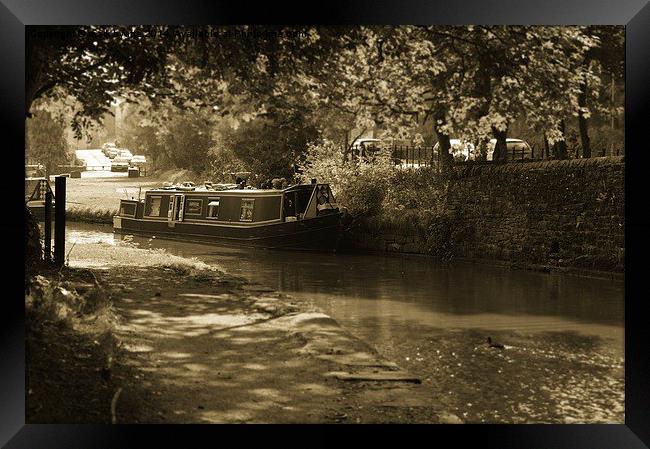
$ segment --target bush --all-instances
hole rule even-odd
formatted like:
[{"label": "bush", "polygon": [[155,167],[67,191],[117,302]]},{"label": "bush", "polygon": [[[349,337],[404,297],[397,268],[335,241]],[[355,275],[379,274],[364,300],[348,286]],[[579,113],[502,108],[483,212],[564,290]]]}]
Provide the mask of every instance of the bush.
[{"label": "bush", "polygon": [[342,200],[353,215],[359,215],[370,216],[377,215],[381,212],[385,195],[383,187],[371,184],[362,179],[357,180],[349,183]]},{"label": "bush", "polygon": [[364,217],[365,225],[381,233],[417,236],[425,240],[427,252],[442,261],[449,261],[457,255],[463,242],[474,239],[473,230],[467,227],[460,213],[451,213],[447,210],[445,202],[449,179],[431,168],[412,170],[397,169],[390,161],[389,152],[377,155],[374,160],[350,162],[343,159],[340,149],[331,142],[326,141],[320,144],[310,146],[308,152],[308,160],[303,169],[303,180],[314,178],[331,183],[337,202],[347,206],[352,214],[357,217]]},{"label": "bush", "polygon": [[370,216],[379,214],[382,210],[386,192],[391,182],[395,169],[390,160],[390,156],[388,151],[378,153],[373,160],[348,161],[344,159],[340,148],[331,141],[326,140],[317,144],[309,144],[307,152],[307,161],[301,166],[302,172],[302,180],[307,183],[311,178],[330,183],[337,202],[347,207],[352,215],[359,216]]}]

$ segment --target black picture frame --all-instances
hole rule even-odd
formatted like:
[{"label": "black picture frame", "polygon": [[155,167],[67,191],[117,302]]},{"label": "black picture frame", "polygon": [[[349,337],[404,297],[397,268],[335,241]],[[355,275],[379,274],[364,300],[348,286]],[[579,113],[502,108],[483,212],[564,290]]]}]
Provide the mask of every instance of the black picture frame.
[{"label": "black picture frame", "polygon": [[[14,191],[22,188],[22,170],[24,141],[25,27],[29,25],[68,24],[315,24],[546,24],[550,25],[605,24],[626,25],[626,187],[625,368],[626,374],[625,425],[450,425],[398,427],[382,426],[361,426],[361,431],[374,439],[404,441],[403,437],[430,443],[452,441],[455,446],[475,437],[481,446],[505,448],[511,447],[546,448],[642,448],[650,445],[650,396],[648,386],[648,332],[644,310],[647,286],[644,258],[648,251],[648,221],[645,217],[646,194],[643,183],[650,151],[644,120],[650,118],[650,6],[646,0],[611,1],[607,0],[497,1],[462,0],[440,2],[400,1],[385,3],[333,1],[321,4],[265,3],[258,4],[192,1],[72,0],[0,0],[0,41],[3,68],[0,83],[1,113],[6,132],[0,140],[6,161],[2,178],[11,191],[5,198],[5,214],[0,224],[5,241],[4,286],[12,286],[3,299],[0,335],[0,443],[9,448],[135,447],[154,443],[158,445],[191,446],[190,440],[207,436],[212,445],[219,443],[226,431],[235,431],[240,442],[253,438],[265,438],[285,426],[260,426],[250,433],[238,426],[139,426],[51,425],[25,424],[24,298],[19,280],[24,276],[24,266],[12,260],[25,251],[19,238],[24,231],[22,195]],[[291,436],[300,444],[341,444],[341,437],[347,438],[350,427],[303,426],[299,436]]]}]

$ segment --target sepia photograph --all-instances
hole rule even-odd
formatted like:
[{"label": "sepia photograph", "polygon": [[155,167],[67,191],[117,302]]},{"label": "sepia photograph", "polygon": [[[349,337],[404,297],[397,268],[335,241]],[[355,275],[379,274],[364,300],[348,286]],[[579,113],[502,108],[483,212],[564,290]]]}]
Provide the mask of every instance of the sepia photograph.
[{"label": "sepia photograph", "polygon": [[27,28],[26,210],[30,234],[26,303],[27,335],[27,421],[34,423],[348,423],[623,423],[624,413],[624,28],[617,26],[404,26],[279,27],[37,26]]},{"label": "sepia photograph", "polygon": [[47,25],[39,21],[24,26],[24,272],[24,424],[487,424],[628,424],[626,296],[626,142],[627,105],[626,26],[605,24],[412,24],[270,25],[262,24],[166,25]]}]

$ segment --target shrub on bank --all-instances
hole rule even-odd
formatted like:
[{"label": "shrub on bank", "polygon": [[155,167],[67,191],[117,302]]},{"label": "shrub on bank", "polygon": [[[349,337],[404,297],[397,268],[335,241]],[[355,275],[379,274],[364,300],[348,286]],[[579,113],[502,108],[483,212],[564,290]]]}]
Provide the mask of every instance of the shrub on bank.
[{"label": "shrub on bank", "polygon": [[95,275],[89,270],[66,268],[62,270],[48,269],[42,270],[42,274],[31,276],[26,280],[26,292],[25,301],[26,313],[32,323],[44,323],[48,322],[71,328],[80,317],[94,316],[96,321],[103,321],[105,326],[110,327],[113,320],[112,304],[104,287],[100,285]]},{"label": "shrub on bank", "polygon": [[472,233],[457,214],[451,214],[446,208],[445,202],[449,179],[431,168],[408,170],[398,168],[390,161],[389,152],[381,152],[371,161],[350,161],[343,158],[339,148],[331,142],[326,141],[320,144],[310,146],[308,153],[308,162],[303,169],[303,180],[314,178],[330,181],[338,203],[346,207],[355,218],[357,231],[367,232],[375,236],[407,236],[413,238],[412,242],[424,242],[425,252],[442,260],[447,261],[453,258],[459,245],[463,243],[463,239],[472,238]]},{"label": "shrub on bank", "polygon": [[394,168],[388,151],[379,151],[371,161],[360,159],[353,161],[344,159],[340,147],[330,141],[326,140],[320,143],[308,145],[306,162],[301,166],[302,174],[301,178],[304,183],[314,178],[320,181],[329,182],[338,203],[348,208],[349,212],[355,216],[372,216],[380,213],[384,204],[386,192],[389,187]]}]

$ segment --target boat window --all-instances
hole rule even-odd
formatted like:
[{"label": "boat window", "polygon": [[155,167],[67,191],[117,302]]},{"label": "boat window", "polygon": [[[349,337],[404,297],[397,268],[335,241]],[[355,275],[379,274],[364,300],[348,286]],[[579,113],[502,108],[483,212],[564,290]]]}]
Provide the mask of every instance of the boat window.
[{"label": "boat window", "polygon": [[151,196],[147,204],[147,208],[146,215],[149,216],[153,216],[157,217],[160,216],[161,202],[162,197],[158,196]]},{"label": "boat window", "polygon": [[202,213],[202,206],[203,202],[202,199],[188,199],[187,201],[186,199],[185,213],[188,215],[201,215]]},{"label": "boat window", "polygon": [[253,221],[254,199],[241,199],[241,208],[240,221]]},{"label": "boat window", "polygon": [[218,197],[216,198],[209,198],[208,207],[208,211],[207,218],[216,219],[218,218],[219,212],[220,198]]},{"label": "boat window", "polygon": [[127,203],[121,202],[119,215],[124,216],[130,216],[134,217],[136,214],[136,204],[132,203]]},{"label": "boat window", "polygon": [[295,216],[296,214],[295,199],[295,192],[293,192],[285,194],[284,205],[284,215],[285,217],[290,216]]}]

